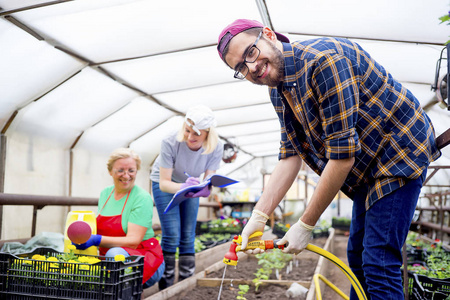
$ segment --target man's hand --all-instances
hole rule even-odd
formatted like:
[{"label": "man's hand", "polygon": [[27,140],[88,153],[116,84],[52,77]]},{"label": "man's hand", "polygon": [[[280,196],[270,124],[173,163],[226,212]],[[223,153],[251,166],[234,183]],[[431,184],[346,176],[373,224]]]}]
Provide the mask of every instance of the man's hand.
[{"label": "man's hand", "polygon": [[[263,232],[266,223],[269,218],[266,214],[258,210],[254,209],[250,218],[243,230],[241,235],[242,239],[242,244],[241,246],[243,250],[247,247],[249,236],[255,232],[259,231]],[[256,254],[264,252],[264,250],[258,248],[256,249],[250,250],[246,250],[245,253],[250,254]]]},{"label": "man's hand", "polygon": [[92,246],[99,246],[101,241],[102,237],[101,235],[97,235],[93,234],[89,239],[89,240],[82,244],[76,244],[72,242],[73,245],[79,250],[84,250]]},{"label": "man's hand", "polygon": [[304,250],[308,244],[311,239],[312,235],[313,226],[306,224],[300,220],[292,226],[290,228],[281,240],[277,242],[277,245],[282,245],[288,243],[287,247],[281,252],[288,253],[292,253],[297,254]]},{"label": "man's hand", "polygon": [[186,188],[190,186],[196,185],[200,183],[199,178],[193,177],[188,177],[185,182],[181,184],[181,188],[179,189],[183,189]]}]

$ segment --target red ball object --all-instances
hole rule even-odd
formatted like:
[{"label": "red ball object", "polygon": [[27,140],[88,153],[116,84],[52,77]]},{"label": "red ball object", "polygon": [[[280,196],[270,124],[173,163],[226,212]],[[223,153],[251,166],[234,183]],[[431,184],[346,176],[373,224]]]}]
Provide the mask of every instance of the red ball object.
[{"label": "red ball object", "polygon": [[78,244],[82,244],[88,241],[91,235],[92,231],[91,227],[90,226],[87,222],[81,221],[75,221],[68,227],[67,231],[67,235],[68,237],[73,243]]}]

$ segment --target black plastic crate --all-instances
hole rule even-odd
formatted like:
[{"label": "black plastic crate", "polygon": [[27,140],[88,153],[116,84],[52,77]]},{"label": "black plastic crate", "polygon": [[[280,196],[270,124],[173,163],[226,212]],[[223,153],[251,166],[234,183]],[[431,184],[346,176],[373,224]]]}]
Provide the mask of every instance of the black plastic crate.
[{"label": "black plastic crate", "polygon": [[78,257],[83,256],[97,258],[101,261],[94,264],[87,264],[42,260],[32,260],[31,257],[36,254],[52,257],[62,254],[51,248],[37,248],[30,253],[14,255],[9,253],[0,253],[0,299],[84,299],[117,300],[140,299],[143,288],[142,282],[143,276],[143,256],[129,256],[125,262],[117,262],[103,256],[77,255]]},{"label": "black plastic crate", "polygon": [[289,229],[285,224],[277,222],[278,223],[275,223],[272,229],[272,233],[276,235],[280,239],[284,237],[284,236],[287,232]]},{"label": "black plastic crate", "polygon": [[312,232],[312,236],[313,238],[328,237],[329,235],[329,229],[327,228],[317,227],[315,228],[314,228]]},{"label": "black plastic crate", "polygon": [[334,217],[332,218],[331,227],[332,227],[339,230],[345,231],[349,231],[350,229],[351,220],[347,218],[343,217]]},{"label": "black plastic crate", "polygon": [[428,253],[426,249],[419,249],[412,247],[407,247],[407,260],[408,262],[417,261],[426,261],[427,257],[428,257]]},{"label": "black plastic crate", "polygon": [[445,300],[450,294],[450,279],[441,279],[431,278],[423,275],[419,275],[408,271],[409,285],[409,300]]},{"label": "black plastic crate", "polygon": [[204,233],[208,233],[209,231],[210,225],[210,221],[197,221],[196,226],[195,234],[198,235],[200,235]]}]

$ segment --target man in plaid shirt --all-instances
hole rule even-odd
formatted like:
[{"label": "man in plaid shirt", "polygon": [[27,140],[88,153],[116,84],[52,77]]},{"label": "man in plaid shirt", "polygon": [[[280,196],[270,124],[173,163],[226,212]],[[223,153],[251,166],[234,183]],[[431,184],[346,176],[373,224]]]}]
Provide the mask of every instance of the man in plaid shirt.
[{"label": "man in plaid shirt", "polygon": [[[349,264],[370,299],[404,299],[400,267],[402,263],[401,248],[405,241],[429,163],[441,156],[435,142],[435,134],[431,122],[412,93],[395,80],[390,73],[357,44],[346,39],[336,38],[323,38],[291,43],[287,38],[256,21],[239,19],[227,26],[220,35],[217,49],[222,60],[235,71],[235,78],[247,80],[256,84],[269,86],[270,97],[281,124],[281,144],[278,163],[242,234],[244,249],[252,232],[262,231],[270,213],[275,209],[297,176],[303,161],[321,177],[304,213],[280,241],[279,244],[289,243],[284,252],[300,253],[310,241],[312,229],[340,189],[353,200],[352,222],[347,252]],[[350,299],[357,299],[356,292],[352,289]],[[257,253],[261,250],[257,249],[249,252]]]}]

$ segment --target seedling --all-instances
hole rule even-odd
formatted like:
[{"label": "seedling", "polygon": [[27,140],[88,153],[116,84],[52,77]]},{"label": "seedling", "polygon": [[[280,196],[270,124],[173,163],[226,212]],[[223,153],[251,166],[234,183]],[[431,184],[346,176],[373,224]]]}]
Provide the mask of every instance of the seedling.
[{"label": "seedling", "polygon": [[241,300],[245,300],[247,299],[243,296],[248,292],[249,288],[249,285],[239,285],[238,297],[237,295],[236,299]]},{"label": "seedling", "polygon": [[273,269],[276,269],[277,279],[280,280],[280,271],[286,266],[287,262],[292,260],[292,255],[290,254],[284,253],[279,249],[273,249],[272,251],[268,251],[260,254],[255,255],[258,259],[258,264],[262,265],[263,269],[270,270],[269,276],[270,275]]},{"label": "seedling", "polygon": [[259,268],[256,273],[253,274],[256,276],[252,281],[255,285],[255,292],[257,292],[259,288],[259,287],[262,283],[262,280],[268,280],[271,273],[272,273],[272,269]]}]

